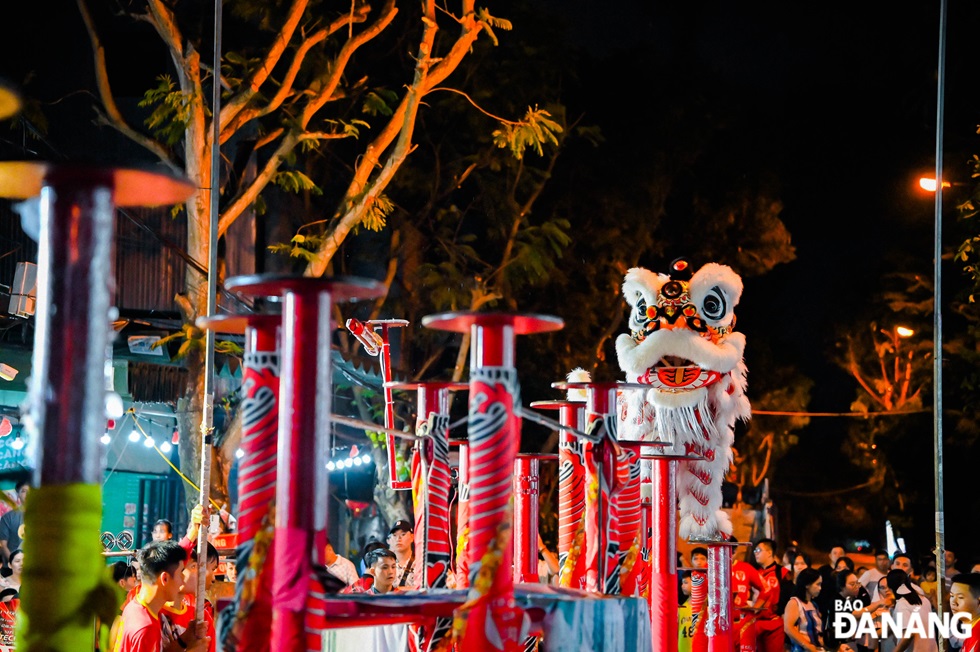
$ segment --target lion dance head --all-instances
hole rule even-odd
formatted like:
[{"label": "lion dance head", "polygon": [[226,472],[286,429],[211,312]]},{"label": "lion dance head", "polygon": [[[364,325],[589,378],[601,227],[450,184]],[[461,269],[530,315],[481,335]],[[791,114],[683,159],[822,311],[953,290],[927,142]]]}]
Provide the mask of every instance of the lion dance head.
[{"label": "lion dance head", "polygon": [[630,308],[630,334],[620,334],[616,343],[619,364],[630,382],[650,385],[649,391],[625,391],[620,399],[619,430],[622,439],[667,443],[653,452],[680,457],[677,485],[681,517],[678,534],[689,539],[713,540],[731,534],[732,524],[722,509],[722,483],[731,463],[735,420],[750,418],[750,407],[745,393],[747,372],[743,360],[745,336],[735,331],[734,309],[742,293],[742,279],[729,267],[712,262],[693,273],[686,259],[673,261],[670,275],[658,274],[639,267],[628,270],[622,290]]}]

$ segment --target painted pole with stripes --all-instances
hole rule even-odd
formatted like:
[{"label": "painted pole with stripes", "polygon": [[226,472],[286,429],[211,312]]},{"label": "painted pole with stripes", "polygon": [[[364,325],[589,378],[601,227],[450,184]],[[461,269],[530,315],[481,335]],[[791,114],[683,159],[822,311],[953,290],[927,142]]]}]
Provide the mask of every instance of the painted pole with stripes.
[{"label": "painted pole with stripes", "polygon": [[92,639],[95,615],[110,622],[115,610],[112,599],[93,600],[92,596],[112,595],[113,589],[105,578],[101,546],[97,535],[102,515],[102,453],[99,441],[106,428],[107,347],[110,341],[114,286],[114,219],[116,206],[159,206],[183,202],[195,189],[185,178],[140,170],[29,162],[0,162],[0,197],[24,200],[35,198],[38,211],[23,210],[24,230],[38,241],[37,289],[32,367],[27,400],[26,457],[35,460],[35,487],[26,500],[24,523],[25,568],[17,635],[18,649],[57,651],[78,650],[79,641]]},{"label": "painted pole with stripes", "polygon": [[[580,589],[585,587],[585,557],[582,553],[585,547],[585,497],[586,477],[582,442],[568,430],[560,430],[559,435],[558,540],[559,586]],[[585,402],[584,400],[537,401],[530,403],[531,407],[538,409],[557,409],[560,425],[580,430],[584,430]]]},{"label": "painted pole with stripes", "polygon": [[268,632],[271,628],[272,614],[271,586],[275,567],[270,561],[273,557],[273,508],[276,491],[276,478],[280,375],[280,348],[281,316],[272,314],[250,314],[246,315],[221,315],[198,321],[198,325],[222,333],[244,334],[244,346],[241,456],[238,472],[238,538],[236,558],[237,576],[235,598],[230,608],[234,618],[220,647],[231,646],[239,652],[263,652],[269,650]]},{"label": "painted pole with stripes", "polygon": [[422,324],[432,329],[471,333],[469,409],[468,432],[471,509],[467,553],[469,564],[469,590],[466,603],[455,611],[454,637],[460,649],[515,652],[522,649],[528,634],[524,625],[523,611],[514,602],[513,590],[511,530],[514,462],[518,451],[521,421],[518,415],[519,387],[515,365],[516,336],[560,329],[564,322],[556,317],[503,313],[447,313],[425,317]]},{"label": "painted pole with stripes", "polygon": [[329,454],[331,399],[331,302],[375,298],[383,294],[384,286],[376,281],[349,277],[315,278],[268,274],[230,278],[224,286],[228,289],[253,296],[282,298],[282,334],[276,506],[273,563],[275,567],[272,589],[273,613],[270,643],[272,649],[285,652],[306,650],[316,642],[316,631],[307,632],[311,593],[318,595],[322,592],[312,573],[312,565],[321,563],[326,540],[328,485],[326,466]]}]

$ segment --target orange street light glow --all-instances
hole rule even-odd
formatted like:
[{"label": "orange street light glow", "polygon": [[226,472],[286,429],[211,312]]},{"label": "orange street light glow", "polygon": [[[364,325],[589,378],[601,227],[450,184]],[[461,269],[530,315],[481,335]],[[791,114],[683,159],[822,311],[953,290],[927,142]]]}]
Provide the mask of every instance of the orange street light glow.
[{"label": "orange street light glow", "polygon": [[916,332],[914,330],[903,326],[897,326],[896,331],[897,335],[901,337],[906,338],[913,336]]},{"label": "orange street light glow", "polygon": [[[927,191],[932,192],[936,192],[936,181],[934,178],[924,177],[919,178],[919,184],[921,188]],[[950,182],[944,181],[942,183],[942,188],[947,188],[951,187]]]}]

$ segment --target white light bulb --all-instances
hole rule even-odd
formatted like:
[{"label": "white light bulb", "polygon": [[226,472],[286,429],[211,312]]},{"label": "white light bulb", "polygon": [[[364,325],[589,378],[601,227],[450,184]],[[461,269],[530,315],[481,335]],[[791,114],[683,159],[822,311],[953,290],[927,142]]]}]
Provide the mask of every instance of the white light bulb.
[{"label": "white light bulb", "polygon": [[146,437],[144,440],[144,446],[148,448],[152,448],[155,444],[154,440],[150,437]]},{"label": "white light bulb", "polygon": [[365,454],[361,456],[361,460],[362,459],[364,464],[367,464],[371,462],[371,457],[369,454]]},{"label": "white light bulb", "polygon": [[240,448],[239,447],[236,451],[235,455],[237,459],[241,459],[245,454],[244,450]]},{"label": "white light bulb", "polygon": [[165,441],[161,444],[160,449],[160,451],[165,454],[170,452],[172,450],[172,446],[169,441]]},{"label": "white light bulb", "polygon": [[336,464],[332,461],[328,461],[326,464],[326,469],[330,471],[332,471],[336,468]]},{"label": "white light bulb", "polygon": [[353,464],[353,462],[351,458],[346,458],[343,463],[346,468],[351,468]]},{"label": "white light bulb", "polygon": [[111,442],[111,438],[107,431],[100,439],[101,443],[104,445],[109,445]]},{"label": "white light bulb", "polygon": [[106,413],[108,418],[113,419],[118,419],[124,415],[124,405],[122,399],[118,393],[114,392],[108,392],[106,396]]},{"label": "white light bulb", "polygon": [[11,442],[11,447],[15,450],[20,450],[24,448],[25,444],[24,440],[19,437]]},{"label": "white light bulb", "polygon": [[363,463],[362,459],[359,457],[353,459],[353,465],[356,466],[361,466]]},{"label": "white light bulb", "polygon": [[136,442],[140,440],[141,436],[140,432],[138,430],[134,429],[130,432],[129,437],[129,441],[134,442]]}]

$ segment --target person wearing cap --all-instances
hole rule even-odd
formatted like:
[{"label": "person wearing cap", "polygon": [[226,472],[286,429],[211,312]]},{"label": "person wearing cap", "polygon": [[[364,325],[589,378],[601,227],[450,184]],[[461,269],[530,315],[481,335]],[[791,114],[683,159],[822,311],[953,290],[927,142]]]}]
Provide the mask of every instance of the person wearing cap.
[{"label": "person wearing cap", "polygon": [[406,520],[397,520],[390,529],[387,541],[390,550],[395,553],[397,565],[396,587],[406,589],[414,589],[418,588],[416,581],[413,524]]}]

